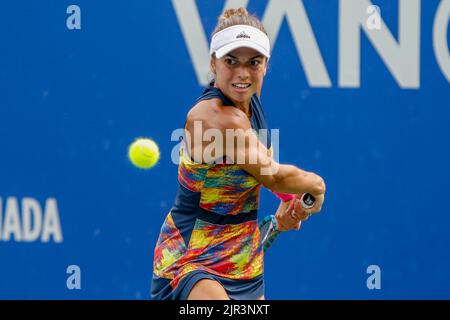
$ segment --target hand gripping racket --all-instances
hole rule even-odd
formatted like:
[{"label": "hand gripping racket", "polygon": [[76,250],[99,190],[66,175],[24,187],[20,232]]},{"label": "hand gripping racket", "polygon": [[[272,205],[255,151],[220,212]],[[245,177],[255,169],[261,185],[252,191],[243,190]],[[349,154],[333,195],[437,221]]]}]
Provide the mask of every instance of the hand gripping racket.
[{"label": "hand gripping racket", "polygon": [[[275,215],[268,215],[261,221],[259,225],[261,237],[261,241],[263,246],[264,251],[271,247],[271,246],[275,240],[282,231],[278,230]],[[309,193],[304,193],[300,200],[302,207],[306,209],[309,209],[313,207],[315,202],[315,198]]]}]

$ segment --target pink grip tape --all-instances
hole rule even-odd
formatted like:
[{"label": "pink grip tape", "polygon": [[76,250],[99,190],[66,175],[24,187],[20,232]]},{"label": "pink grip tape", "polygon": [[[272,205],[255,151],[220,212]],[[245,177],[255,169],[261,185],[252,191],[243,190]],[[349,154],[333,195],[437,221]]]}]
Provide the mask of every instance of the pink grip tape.
[{"label": "pink grip tape", "polygon": [[276,192],[277,191],[272,191],[273,193],[274,194],[280,199],[284,202],[290,201],[291,200],[295,198],[295,195],[291,194]]}]

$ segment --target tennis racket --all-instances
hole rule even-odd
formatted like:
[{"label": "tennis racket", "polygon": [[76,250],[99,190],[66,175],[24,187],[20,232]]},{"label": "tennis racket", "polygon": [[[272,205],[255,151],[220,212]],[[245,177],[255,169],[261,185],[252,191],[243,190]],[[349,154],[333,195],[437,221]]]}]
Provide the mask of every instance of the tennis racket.
[{"label": "tennis racket", "polygon": [[[273,243],[282,231],[278,230],[275,215],[268,215],[261,221],[259,225],[261,237],[261,241],[263,246],[264,251],[270,248]],[[315,202],[315,198],[309,193],[304,193],[300,200],[302,207],[306,209],[309,209],[313,207]]]}]

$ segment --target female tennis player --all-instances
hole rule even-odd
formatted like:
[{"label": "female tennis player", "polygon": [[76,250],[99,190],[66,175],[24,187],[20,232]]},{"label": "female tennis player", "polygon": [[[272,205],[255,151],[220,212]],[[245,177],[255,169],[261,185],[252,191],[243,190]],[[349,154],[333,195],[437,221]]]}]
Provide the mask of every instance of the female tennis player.
[{"label": "female tennis player", "polygon": [[[263,254],[257,218],[260,189],[262,185],[275,192],[291,194],[311,193],[316,200],[313,208],[302,211],[306,216],[320,211],[324,200],[325,186],[323,179],[319,176],[290,165],[279,164],[271,157],[270,138],[262,139],[257,133],[261,129],[267,129],[262,107],[259,99],[270,53],[270,43],[266,32],[261,22],[244,8],[226,10],[220,18],[210,43],[211,67],[214,78],[187,114],[185,134],[180,152],[180,162],[178,172],[179,186],[174,205],[164,221],[155,249],[151,295],[153,299],[252,299],[264,299]],[[278,223],[282,230],[298,228],[301,218],[295,215],[277,214]],[[208,133],[222,134],[223,142],[212,152],[206,152],[212,142],[195,139],[196,134],[202,137]],[[281,203],[279,210],[286,210],[287,204]],[[230,131],[233,135],[231,139],[226,139]],[[204,154],[211,154],[214,161]]]}]

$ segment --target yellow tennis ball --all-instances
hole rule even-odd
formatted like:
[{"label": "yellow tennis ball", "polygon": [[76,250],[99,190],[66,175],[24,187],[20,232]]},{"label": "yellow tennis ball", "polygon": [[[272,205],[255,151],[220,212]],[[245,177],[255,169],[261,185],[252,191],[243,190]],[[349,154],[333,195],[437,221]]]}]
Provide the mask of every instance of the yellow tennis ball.
[{"label": "yellow tennis ball", "polygon": [[157,163],[159,159],[160,153],[158,145],[152,140],[147,138],[137,138],[130,146],[128,152],[128,156],[131,162],[137,167],[143,169],[149,169],[153,167]]}]

